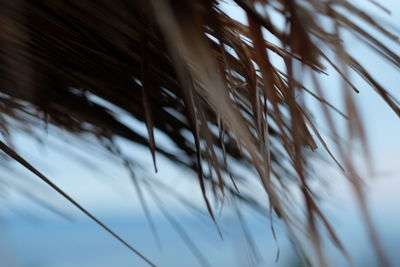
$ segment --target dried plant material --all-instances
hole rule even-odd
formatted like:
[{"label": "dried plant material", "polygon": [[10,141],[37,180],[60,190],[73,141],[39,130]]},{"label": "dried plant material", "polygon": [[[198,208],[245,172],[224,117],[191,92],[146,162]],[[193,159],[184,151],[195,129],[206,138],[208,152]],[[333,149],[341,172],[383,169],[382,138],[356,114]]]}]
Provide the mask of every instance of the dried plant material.
[{"label": "dried plant material", "polygon": [[[248,23],[240,23],[219,5],[224,1],[205,0],[95,1],[16,1],[1,1],[0,20],[0,133],[9,145],[16,130],[31,134],[40,122],[76,135],[96,137],[107,150],[113,153],[114,140],[120,137],[134,143],[149,147],[155,170],[157,170],[156,157],[163,156],[178,166],[196,172],[206,208],[218,228],[217,214],[209,198],[211,192],[214,199],[231,198],[268,215],[268,206],[285,225],[294,243],[300,244],[299,232],[307,236],[314,246],[319,266],[327,265],[321,246],[321,231],[326,231],[339,250],[347,257],[346,250],[321,210],[310,186],[309,165],[313,158],[308,150],[316,151],[320,145],[352,182],[382,266],[388,266],[369,216],[359,175],[343,144],[335,142],[340,155],[335,155],[325,141],[304,102],[304,96],[309,95],[320,103],[322,112],[334,138],[338,137],[332,114],[337,113],[346,119],[350,141],[359,141],[368,153],[367,140],[354,92],[359,92],[348,73],[352,71],[371,85],[372,89],[400,116],[399,104],[348,50],[341,35],[343,31],[352,33],[375,53],[396,67],[400,68],[400,57],[367,29],[372,28],[387,39],[398,42],[397,37],[366,12],[346,0],[321,1],[313,0],[234,0],[236,7],[242,10]],[[326,74],[329,66],[335,70],[343,81],[345,111],[338,110],[324,94],[328,88],[321,87],[319,77]],[[245,192],[251,178],[242,176],[237,167],[255,172],[270,203],[264,203],[256,196]],[[110,104],[147,126],[147,138],[126,123],[110,108]],[[44,180],[52,183],[2,141],[0,149]],[[209,263],[169,213],[165,213],[203,265]],[[300,220],[293,201],[297,201],[288,188],[294,186],[301,194],[307,220]],[[173,151],[157,142],[157,132],[161,132],[171,140],[175,147]],[[144,203],[139,183],[134,176],[136,191]],[[308,76],[312,82],[309,87],[302,83],[301,76]],[[84,212],[108,231],[94,216]],[[151,218],[144,202],[145,215]],[[127,160],[125,167],[134,168]],[[382,9],[378,2],[369,1]],[[77,202],[72,203],[82,210]],[[283,63],[278,66],[275,59]],[[70,200],[63,192],[54,188]]]}]

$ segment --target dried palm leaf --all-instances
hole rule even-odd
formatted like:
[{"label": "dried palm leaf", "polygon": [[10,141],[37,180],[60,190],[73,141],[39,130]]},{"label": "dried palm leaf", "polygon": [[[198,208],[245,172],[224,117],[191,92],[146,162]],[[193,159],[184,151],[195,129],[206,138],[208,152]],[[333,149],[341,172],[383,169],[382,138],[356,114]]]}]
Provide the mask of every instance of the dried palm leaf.
[{"label": "dried palm leaf", "polygon": [[[309,94],[320,102],[322,111],[334,137],[338,137],[332,114],[336,111],[348,120],[349,137],[360,140],[366,149],[367,144],[361,120],[351,90],[359,92],[348,76],[350,69],[367,81],[383,100],[400,116],[399,104],[346,49],[342,32],[352,32],[376,53],[396,67],[400,67],[400,57],[367,30],[372,27],[383,36],[397,42],[397,37],[370,15],[347,0],[318,1],[314,0],[233,0],[246,16],[247,23],[239,22],[220,6],[222,1],[207,0],[95,1],[75,1],[49,0],[45,1],[1,0],[0,23],[0,131],[6,142],[0,143],[3,152],[36,174],[121,241],[125,242],[58,188],[12,149],[11,142],[16,130],[31,133],[38,128],[39,121],[79,136],[94,136],[109,152],[121,154],[114,142],[117,137],[149,147],[156,171],[156,158],[162,155],[178,166],[196,171],[208,213],[217,225],[215,212],[210,202],[206,185],[210,185],[215,198],[232,197],[263,212],[267,211],[257,196],[240,192],[249,179],[235,172],[233,165],[255,170],[268,197],[271,208],[287,227],[292,239],[297,240],[299,230],[305,232],[314,245],[319,265],[323,266],[327,264],[322,252],[319,223],[325,227],[336,246],[346,255],[345,249],[318,205],[315,194],[310,187],[309,164],[313,158],[308,149],[316,150],[318,141],[353,183],[382,266],[388,266],[369,218],[359,175],[342,142],[336,142],[339,158],[328,148],[313,119],[303,102],[304,95]],[[337,110],[325,97],[318,80],[330,64],[344,81],[346,113]],[[292,186],[296,186],[302,195],[308,218],[304,225],[299,225],[298,211],[293,209]],[[148,138],[144,137],[110,109],[110,105],[147,125]],[[174,152],[157,143],[155,131],[160,131],[170,138],[179,153]],[[315,90],[301,83],[300,76],[310,76]],[[274,65],[273,59],[281,59],[282,66]],[[125,160],[126,166],[132,169],[132,164]]]}]

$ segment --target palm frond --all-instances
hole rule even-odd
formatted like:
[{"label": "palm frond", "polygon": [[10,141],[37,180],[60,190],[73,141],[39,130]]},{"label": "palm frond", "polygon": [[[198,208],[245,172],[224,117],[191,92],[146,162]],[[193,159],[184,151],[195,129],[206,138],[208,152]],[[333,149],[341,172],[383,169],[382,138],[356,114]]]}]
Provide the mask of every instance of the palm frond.
[{"label": "palm frond", "polygon": [[[397,43],[397,37],[371,16],[350,1],[288,0],[234,0],[246,18],[248,23],[240,23],[221,7],[221,1],[206,0],[96,1],[18,1],[1,1],[0,74],[0,129],[2,136],[10,142],[15,131],[31,132],[41,121],[79,136],[90,135],[98,139],[111,153],[118,137],[148,147],[157,172],[157,157],[162,156],[179,166],[196,172],[208,212],[216,223],[215,212],[210,202],[206,185],[210,185],[215,197],[230,196],[252,206],[263,206],[257,198],[251,194],[239,193],[247,178],[235,172],[231,165],[254,170],[260,179],[259,185],[264,188],[273,211],[285,224],[295,239],[299,220],[287,195],[291,195],[288,185],[296,186],[303,196],[308,218],[303,228],[314,245],[321,265],[325,265],[318,224],[322,223],[336,245],[345,254],[345,250],[328,221],[323,214],[309,185],[309,164],[314,157],[308,150],[314,151],[321,145],[352,181],[377,251],[383,266],[388,266],[368,216],[358,172],[343,143],[335,142],[336,156],[327,145],[302,99],[309,94],[321,103],[321,110],[334,137],[338,136],[332,115],[336,112],[346,117],[350,140],[359,139],[368,152],[367,143],[362,123],[353,94],[359,91],[349,77],[350,72],[357,74],[368,83],[396,114],[400,115],[399,104],[351,54],[343,38],[343,32],[350,32],[396,68],[400,68],[400,57],[369,31],[369,27]],[[319,77],[325,75],[327,67],[332,67],[343,80],[345,110],[341,111],[332,105],[323,92],[330,89],[321,87]],[[110,104],[147,125],[148,138],[143,137],[137,129],[131,127],[109,108]],[[170,138],[179,153],[175,153],[157,142],[155,131],[160,131]],[[6,154],[21,162],[11,148],[2,142],[1,147]],[[312,81],[311,85],[301,84],[306,76]],[[283,67],[272,64],[274,59],[281,60]],[[276,22],[278,17],[284,24]]]}]

